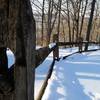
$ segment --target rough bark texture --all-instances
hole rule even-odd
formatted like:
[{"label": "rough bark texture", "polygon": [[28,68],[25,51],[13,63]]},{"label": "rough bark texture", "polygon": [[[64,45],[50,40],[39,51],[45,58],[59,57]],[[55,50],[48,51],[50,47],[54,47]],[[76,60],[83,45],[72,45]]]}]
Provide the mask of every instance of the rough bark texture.
[{"label": "rough bark texture", "polygon": [[90,39],[90,34],[91,32],[93,19],[95,7],[96,0],[92,0],[91,11],[89,20],[88,25],[86,37],[86,41],[88,41],[85,46],[85,51],[88,50],[88,43]]},{"label": "rough bark texture", "polygon": [[[9,0],[11,1],[7,0],[0,0],[0,53],[2,50],[1,48],[5,48],[5,49],[1,55],[0,54],[2,61],[2,66],[5,67],[3,71],[2,70],[3,74],[5,74],[0,80],[0,87],[2,87],[1,89],[1,93],[2,93],[4,94],[0,94],[0,100],[13,100],[13,91],[12,93],[8,93],[11,88],[10,87],[9,81],[8,81],[9,79],[8,70],[7,66],[8,68],[7,59],[5,54],[6,52],[6,48],[8,47],[14,51],[15,49],[15,44],[14,46],[15,41],[14,43],[15,39],[14,41],[15,35],[14,36],[15,32],[15,28],[16,12],[16,5],[15,7],[16,2],[13,2],[16,0]],[[12,34],[13,32],[13,36]]]},{"label": "rough bark texture", "polygon": [[67,2],[66,0],[67,4],[68,16],[67,15],[68,19],[68,24],[69,36],[69,42],[71,42],[71,28],[70,21],[70,17],[69,13],[70,15],[69,10],[69,1],[67,0]]},{"label": "rough bark texture", "polygon": [[33,17],[30,1],[28,0],[0,0],[0,36],[0,47],[9,47],[15,53],[16,57],[16,64],[14,70],[15,88],[15,90],[14,91],[10,93],[5,95],[1,94],[0,95],[0,100],[34,100],[34,70],[35,62],[34,64],[35,56],[35,21]]},{"label": "rough bark texture", "polygon": [[14,100],[33,100],[34,98],[34,68],[35,62],[34,64],[35,56],[34,58],[35,52],[35,22],[32,15],[32,11],[31,7],[30,2],[29,0],[21,0],[21,1],[19,0],[18,21],[17,25],[17,29],[16,40],[17,38],[16,47],[16,59],[15,76],[16,83],[15,86],[16,88],[15,93],[15,97],[16,99]]},{"label": "rough bark texture", "polygon": [[7,2],[4,2],[7,0],[0,0],[0,47],[2,47],[3,45],[3,47],[7,45],[7,42],[3,42],[7,40],[8,32],[8,17],[7,19],[8,15],[7,12],[8,14],[7,10],[8,6],[7,8]]}]

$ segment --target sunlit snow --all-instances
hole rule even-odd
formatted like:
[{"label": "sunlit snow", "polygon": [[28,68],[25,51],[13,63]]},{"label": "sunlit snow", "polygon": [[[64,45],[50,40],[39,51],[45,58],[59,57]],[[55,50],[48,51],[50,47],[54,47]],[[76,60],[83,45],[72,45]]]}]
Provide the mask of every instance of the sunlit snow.
[{"label": "sunlit snow", "polygon": [[[70,56],[63,60],[62,57],[70,54],[77,51],[79,49],[76,47],[72,48],[66,48],[59,49],[60,57],[61,57],[60,61],[56,61],[54,67],[51,77],[48,81],[48,84],[44,94],[42,98],[42,100],[100,100],[100,50],[96,51],[81,53],[77,53]],[[49,69],[49,67],[53,60],[53,55],[51,52],[49,55],[43,63],[39,65],[35,72],[35,99],[36,99],[38,95],[42,85],[45,79]],[[13,53],[9,48],[7,51],[8,58],[8,62],[9,68],[15,63],[15,58]],[[90,46],[89,49],[97,49],[97,47],[95,46]]]},{"label": "sunlit snow", "polygon": [[15,57],[13,52],[8,48],[6,54],[7,52],[8,62],[8,68],[10,68],[15,62]]},{"label": "sunlit snow", "polygon": [[[48,81],[48,85],[42,98],[42,100],[100,100],[100,50],[96,51],[83,53],[77,53],[68,57],[65,59],[60,59],[60,62],[56,61],[51,77]],[[52,61],[52,52],[47,58],[44,63],[45,64],[41,64],[36,71],[35,92],[35,96],[38,96],[38,93],[41,86],[42,83],[43,85],[43,82],[46,76],[47,72],[49,68],[49,66]],[[77,51],[77,48],[68,48],[66,49],[60,49],[60,57],[62,57],[71,53]],[[98,47],[91,46],[90,49],[95,48],[97,48]],[[47,64],[46,62],[47,61]],[[38,78],[39,77],[41,78]]]}]

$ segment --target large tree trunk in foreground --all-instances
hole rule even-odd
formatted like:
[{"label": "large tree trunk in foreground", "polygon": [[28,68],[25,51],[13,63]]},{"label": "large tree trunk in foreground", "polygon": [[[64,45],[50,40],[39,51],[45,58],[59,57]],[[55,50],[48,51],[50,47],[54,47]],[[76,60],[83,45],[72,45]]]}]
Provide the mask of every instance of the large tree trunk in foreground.
[{"label": "large tree trunk in foreground", "polygon": [[[16,14],[17,16],[16,9],[16,5],[15,7],[16,2],[13,2],[16,0],[0,0],[0,61],[2,61],[1,65],[0,65],[2,72],[3,73],[0,73],[2,76],[2,78],[0,78],[0,100],[14,100],[13,96],[13,92],[9,93],[11,89],[14,86],[11,86],[8,73],[8,64],[6,52],[7,47],[8,47],[15,52],[15,32],[16,34],[15,30],[17,29],[15,29],[16,23],[15,25],[16,21]],[[2,68],[3,66],[3,70]],[[14,84],[13,82],[12,84]]]},{"label": "large tree trunk in foreground", "polygon": [[34,21],[31,7],[30,2],[29,0],[0,0],[0,36],[0,47],[9,47],[15,53],[16,57],[16,63],[14,69],[14,70],[15,88],[13,92],[4,95],[0,94],[0,100],[34,100],[34,78],[35,54],[35,21]]},{"label": "large tree trunk in foreground", "polygon": [[16,99],[14,100],[33,100],[34,98],[34,75],[35,71],[34,73],[35,67],[34,69],[35,63],[35,19],[34,21],[31,7],[30,2],[29,0],[21,0],[21,1],[19,0],[18,18],[17,29],[16,40],[17,38],[16,43],[16,59],[15,76],[16,83],[15,85],[16,89],[15,90],[15,97]]}]

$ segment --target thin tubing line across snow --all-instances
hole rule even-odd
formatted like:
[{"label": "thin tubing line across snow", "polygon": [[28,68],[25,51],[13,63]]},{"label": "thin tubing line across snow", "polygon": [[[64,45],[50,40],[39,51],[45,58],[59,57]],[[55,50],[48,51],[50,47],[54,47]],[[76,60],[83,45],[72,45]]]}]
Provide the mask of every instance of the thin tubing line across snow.
[{"label": "thin tubing line across snow", "polygon": [[88,52],[100,50],[100,49],[93,49],[91,50],[83,51],[79,52],[79,51],[73,53],[65,56],[64,55],[63,60],[72,55],[77,53]]}]

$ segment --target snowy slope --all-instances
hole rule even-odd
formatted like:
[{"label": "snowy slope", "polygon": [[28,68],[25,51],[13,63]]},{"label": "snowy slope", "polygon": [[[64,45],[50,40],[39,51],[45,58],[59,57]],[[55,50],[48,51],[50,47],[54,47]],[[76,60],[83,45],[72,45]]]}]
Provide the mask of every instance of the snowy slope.
[{"label": "snowy slope", "polygon": [[54,67],[54,70],[51,77],[48,82],[48,85],[44,94],[42,100],[100,100],[100,51],[95,51],[97,52],[91,52],[79,54],[75,54],[69,57],[64,60],[61,59],[58,63],[57,61]]},{"label": "snowy slope", "polygon": [[[42,86],[47,74],[51,64],[53,60],[53,56],[52,52],[51,52],[44,62],[37,67],[35,73],[35,99],[36,99]],[[67,49],[63,48],[59,50],[60,56],[61,57],[62,57],[78,50],[77,49],[76,47],[72,48],[65,48]]]},{"label": "snowy slope", "polygon": [[49,68],[53,60],[52,55],[52,53],[50,54],[49,55],[42,64],[41,64],[36,68],[35,75],[35,99],[36,99],[42,86],[44,81],[46,78],[46,76],[49,70]]},{"label": "snowy slope", "polygon": [[[100,51],[95,51],[97,52],[91,52],[79,54],[78,53],[73,55],[69,57],[64,60],[61,59],[59,62],[56,62],[52,75],[48,82],[48,85],[44,94],[42,100],[100,100],[100,85],[99,87],[100,81]],[[35,90],[35,98],[37,97],[40,89],[46,77],[46,75],[49,69],[49,67],[53,60],[53,57],[52,52],[40,66],[36,69]],[[76,52],[78,48],[74,47],[75,48],[60,49],[59,52],[60,53],[60,57],[62,57],[69,54],[73,52]],[[10,49],[8,49],[7,52],[8,58],[8,62],[9,68],[15,63],[15,59],[14,55]],[[92,46],[88,49],[95,49],[98,47]]]}]

